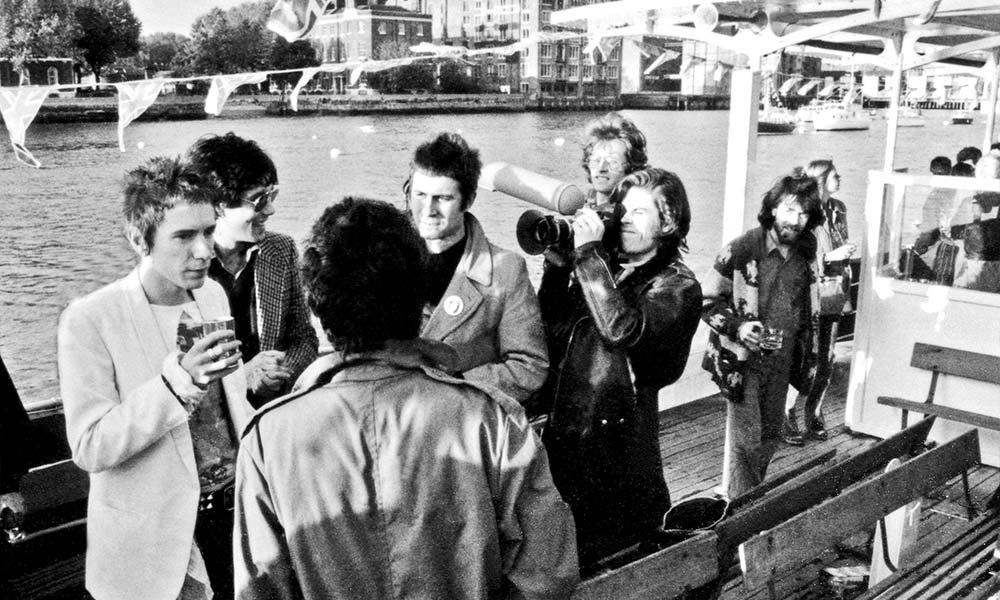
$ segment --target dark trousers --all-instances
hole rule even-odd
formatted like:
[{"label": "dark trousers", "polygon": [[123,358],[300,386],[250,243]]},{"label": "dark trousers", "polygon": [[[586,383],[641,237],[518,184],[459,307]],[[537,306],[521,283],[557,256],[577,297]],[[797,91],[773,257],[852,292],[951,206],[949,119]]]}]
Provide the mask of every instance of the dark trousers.
[{"label": "dark trousers", "polygon": [[800,391],[794,404],[786,407],[790,410],[802,400],[807,427],[809,417],[820,417],[822,413],[822,404],[832,376],[836,340],[840,315],[834,316],[821,316],[819,321],[817,367],[816,375],[809,389]]},{"label": "dark trousers", "polygon": [[217,508],[198,513],[195,532],[195,540],[204,560],[214,594],[214,600],[232,600],[234,592],[233,553],[233,530],[234,522],[233,511]]},{"label": "dark trousers", "polygon": [[768,356],[754,355],[744,372],[744,388],[742,400],[738,402],[727,401],[727,447],[729,451],[729,482],[727,494],[730,499],[737,498],[764,481],[769,463],[780,442],[780,435],[789,380],[792,352],[791,345],[786,341],[784,347]]}]

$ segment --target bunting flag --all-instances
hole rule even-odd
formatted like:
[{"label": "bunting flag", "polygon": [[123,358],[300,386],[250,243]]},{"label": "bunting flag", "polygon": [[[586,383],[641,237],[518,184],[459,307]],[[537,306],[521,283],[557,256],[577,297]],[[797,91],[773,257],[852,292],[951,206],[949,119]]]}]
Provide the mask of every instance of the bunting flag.
[{"label": "bunting flag", "polygon": [[0,113],[8,130],[16,160],[33,167],[38,168],[42,165],[27,149],[25,145],[25,134],[43,102],[54,88],[33,86],[21,87],[0,87]]},{"label": "bunting flag", "polygon": [[145,81],[114,84],[117,90],[119,102],[118,107],[119,118],[118,125],[118,138],[120,151],[125,153],[124,134],[124,129],[154,103],[164,85],[164,80],[150,80]]},{"label": "bunting flag", "polygon": [[289,42],[294,42],[304,37],[314,26],[318,18],[323,12],[327,4],[326,0],[278,0],[272,9],[266,27]]},{"label": "bunting flag", "polygon": [[309,68],[303,70],[301,75],[297,83],[291,92],[289,100],[291,110],[297,112],[298,110],[298,98],[301,91],[312,79],[320,70],[316,68]]},{"label": "bunting flag", "polygon": [[[678,57],[680,53],[674,50],[664,49],[644,71],[644,75],[648,75],[665,63]],[[692,66],[692,63],[695,57],[692,57],[692,61],[687,61],[686,66],[682,66],[680,73],[682,74]]]},{"label": "bunting flag", "polygon": [[607,29],[597,29],[593,34],[587,36],[587,43],[582,52],[591,56],[591,61],[596,64],[598,62],[596,55],[599,51],[603,60],[606,61],[611,51],[612,42],[609,36],[611,35]]},{"label": "bunting flag", "polygon": [[206,98],[205,107],[205,112],[217,116],[221,113],[222,108],[228,98],[234,90],[243,85],[252,84],[257,84],[265,81],[267,74],[265,71],[260,73],[252,73],[229,75],[216,76],[212,78],[212,82]]}]

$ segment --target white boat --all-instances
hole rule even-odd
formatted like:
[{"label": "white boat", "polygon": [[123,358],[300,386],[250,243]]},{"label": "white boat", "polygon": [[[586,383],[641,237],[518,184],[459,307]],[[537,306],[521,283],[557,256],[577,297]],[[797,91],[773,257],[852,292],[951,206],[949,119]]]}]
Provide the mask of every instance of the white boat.
[{"label": "white boat", "polygon": [[825,108],[826,104],[813,101],[812,103],[799,107],[796,113],[796,118],[799,122],[806,123],[811,123],[818,112]]},{"label": "white boat", "polygon": [[871,119],[869,115],[859,108],[853,106],[836,105],[823,108],[813,116],[813,126],[816,131],[834,131],[867,130],[871,125]]},{"label": "white boat", "polygon": [[923,117],[922,112],[919,108],[907,106],[899,109],[897,127],[922,127],[926,125],[926,119]]}]

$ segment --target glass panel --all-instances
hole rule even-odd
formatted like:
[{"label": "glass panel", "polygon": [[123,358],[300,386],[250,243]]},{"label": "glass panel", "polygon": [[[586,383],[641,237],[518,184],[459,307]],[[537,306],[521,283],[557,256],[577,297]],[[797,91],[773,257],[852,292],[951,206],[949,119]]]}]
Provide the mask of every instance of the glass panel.
[{"label": "glass panel", "polygon": [[885,186],[883,224],[879,242],[880,274],[907,281],[1000,293],[1000,194],[997,190],[997,179],[960,179],[972,187],[949,184],[959,178],[943,177],[923,178],[918,184],[906,185],[901,184]]}]

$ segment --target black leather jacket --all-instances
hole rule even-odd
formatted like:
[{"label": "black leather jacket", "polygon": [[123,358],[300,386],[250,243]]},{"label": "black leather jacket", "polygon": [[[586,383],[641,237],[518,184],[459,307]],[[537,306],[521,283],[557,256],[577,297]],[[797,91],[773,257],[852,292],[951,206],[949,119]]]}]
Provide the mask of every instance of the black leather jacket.
[{"label": "black leather jacket", "polygon": [[657,256],[625,277],[598,243],[585,245],[574,252],[573,283],[570,269],[547,264],[538,296],[546,329],[552,368],[540,404],[528,409],[550,414],[543,437],[550,454],[553,476],[560,491],[575,511],[582,563],[586,563],[590,554],[604,555],[633,543],[642,532],[656,525],[670,504],[659,453],[657,396],[660,388],[677,380],[684,369],[700,316],[702,297],[699,282],[678,256]]}]

